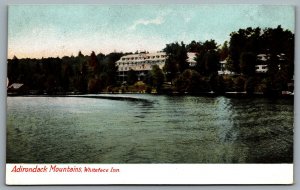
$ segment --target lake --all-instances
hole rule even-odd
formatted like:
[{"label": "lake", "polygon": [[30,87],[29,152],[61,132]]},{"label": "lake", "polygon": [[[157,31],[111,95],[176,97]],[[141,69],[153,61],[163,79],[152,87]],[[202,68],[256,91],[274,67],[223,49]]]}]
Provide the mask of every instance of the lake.
[{"label": "lake", "polygon": [[7,163],[293,163],[293,130],[294,112],[293,99],[272,99],[261,98],[237,99],[222,97],[173,96],[138,94],[120,94],[116,95],[98,95],[83,97],[7,97]]}]

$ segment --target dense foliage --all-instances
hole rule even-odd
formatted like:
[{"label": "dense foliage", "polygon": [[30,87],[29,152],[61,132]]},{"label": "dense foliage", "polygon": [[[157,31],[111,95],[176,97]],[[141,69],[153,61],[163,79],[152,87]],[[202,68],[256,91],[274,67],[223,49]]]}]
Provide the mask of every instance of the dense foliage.
[{"label": "dense foliage", "polygon": [[[262,30],[261,28],[252,28],[240,29],[236,32],[231,32],[229,44],[226,40],[221,48],[214,40],[202,42],[193,41],[186,45],[181,42],[181,45],[174,43],[168,44],[164,50],[168,56],[167,63],[164,69],[167,76],[170,75],[173,77],[167,77],[167,80],[175,83],[175,91],[182,92],[198,93],[212,91],[221,94],[227,91],[235,91],[246,92],[250,94],[255,92],[267,94],[277,94],[287,90],[294,91],[290,85],[293,79],[294,73],[294,34],[288,30],[284,30],[279,26],[276,28],[267,28]],[[177,69],[179,65],[185,65],[186,61],[176,57],[186,57],[186,52],[192,52],[196,53],[196,66],[187,68],[184,70]],[[220,61],[226,60],[225,68],[229,71],[235,73],[231,75],[218,75],[218,70],[220,70]],[[260,64],[267,66],[268,70],[266,73],[257,73],[255,66]],[[258,55],[264,55],[266,60],[262,60],[258,59]],[[190,84],[197,84],[197,87],[189,88]],[[181,50],[186,46],[186,51]]]},{"label": "dense foliage", "polygon": [[[199,42],[193,41],[187,44],[177,42],[166,44],[165,50],[167,57],[165,65],[162,70],[157,66],[153,66],[151,71],[140,81],[135,71],[128,70],[126,83],[117,80],[117,72],[116,61],[125,54],[116,52],[105,55],[101,53],[97,55],[93,52],[88,56],[84,55],[80,52],[75,56],[66,56],[61,58],[23,59],[14,58],[8,60],[8,76],[10,83],[23,83],[31,90],[38,94],[45,93],[49,94],[62,93],[95,93],[111,91],[115,88],[118,91],[145,91],[150,92],[154,90],[158,92],[200,93],[213,91],[218,94],[222,94],[229,91],[245,91],[250,94],[256,92],[267,94],[275,94],[287,90],[293,91],[290,85],[294,75],[294,35],[291,31],[282,29],[280,25],[276,28],[252,28],[240,29],[230,34],[230,40],[222,45],[218,45],[214,40],[208,40],[204,42]],[[235,74],[229,75],[218,75],[221,66],[220,61],[226,61],[225,69]],[[269,70],[265,73],[256,73],[255,64],[266,64]],[[196,53],[196,65],[192,67],[188,62],[188,52],[192,52]],[[263,55],[267,58],[263,61],[258,59],[258,55]]]},{"label": "dense foliage", "polygon": [[60,58],[24,59],[19,59],[15,57],[12,59],[8,60],[8,76],[10,84],[15,83],[23,83],[31,90],[38,94],[43,93],[51,94],[58,93],[74,92],[83,93],[97,93],[110,86],[116,85],[117,82],[116,77],[117,68],[115,62],[124,54],[120,53],[111,53],[107,55],[100,54],[96,55],[93,51],[90,56],[84,56],[80,51],[77,56],[73,56],[69,57],[67,56]]}]

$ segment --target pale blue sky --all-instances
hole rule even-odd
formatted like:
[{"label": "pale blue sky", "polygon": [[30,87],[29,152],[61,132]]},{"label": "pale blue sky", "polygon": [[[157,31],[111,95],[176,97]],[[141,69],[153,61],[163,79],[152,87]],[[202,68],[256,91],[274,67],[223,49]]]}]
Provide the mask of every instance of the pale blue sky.
[{"label": "pale blue sky", "polygon": [[226,5],[112,5],[9,5],[8,40],[8,57],[11,58],[15,55],[19,58],[26,57],[54,57],[68,55],[76,55],[80,49],[84,54],[89,54],[93,51],[106,54],[110,52],[117,51],[127,52],[139,50],[154,51],[158,51],[163,49],[167,43],[184,41],[186,44],[193,40],[202,41],[214,39],[220,44],[230,39],[229,34],[241,28],[252,27],[276,27],[279,25],[294,32],[294,7],[290,6]]}]

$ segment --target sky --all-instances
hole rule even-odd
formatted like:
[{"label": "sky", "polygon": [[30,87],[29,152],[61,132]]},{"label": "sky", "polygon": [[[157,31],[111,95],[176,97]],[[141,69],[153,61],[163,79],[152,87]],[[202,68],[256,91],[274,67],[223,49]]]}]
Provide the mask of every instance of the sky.
[{"label": "sky", "polygon": [[294,7],[290,6],[248,5],[184,5],[180,4],[174,5],[167,5],[10,5],[8,16],[8,58],[15,56],[19,58],[36,58],[49,57],[76,56],[80,50],[85,55],[91,54],[91,52],[107,54],[111,52],[125,52],[146,51],[153,52],[162,50],[168,44],[174,42],[180,42],[189,43],[193,40],[198,41],[203,41],[213,39],[219,44],[223,44],[225,40],[229,41],[231,32],[237,31],[241,28],[254,27],[259,27],[264,28],[269,27],[274,28],[280,25],[294,33],[295,17]]}]

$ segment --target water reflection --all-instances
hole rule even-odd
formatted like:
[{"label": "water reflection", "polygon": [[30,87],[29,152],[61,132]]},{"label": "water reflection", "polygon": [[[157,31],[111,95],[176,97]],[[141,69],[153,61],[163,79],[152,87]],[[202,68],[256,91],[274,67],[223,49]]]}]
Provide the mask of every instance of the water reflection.
[{"label": "water reflection", "polygon": [[85,98],[81,97],[8,97],[7,140],[7,162],[43,163],[175,163],[271,163],[292,162],[293,148],[293,102],[289,100],[245,99],[241,100],[222,97],[213,98],[209,97],[137,95],[122,95],[125,99],[112,95],[114,99],[94,97]]}]

